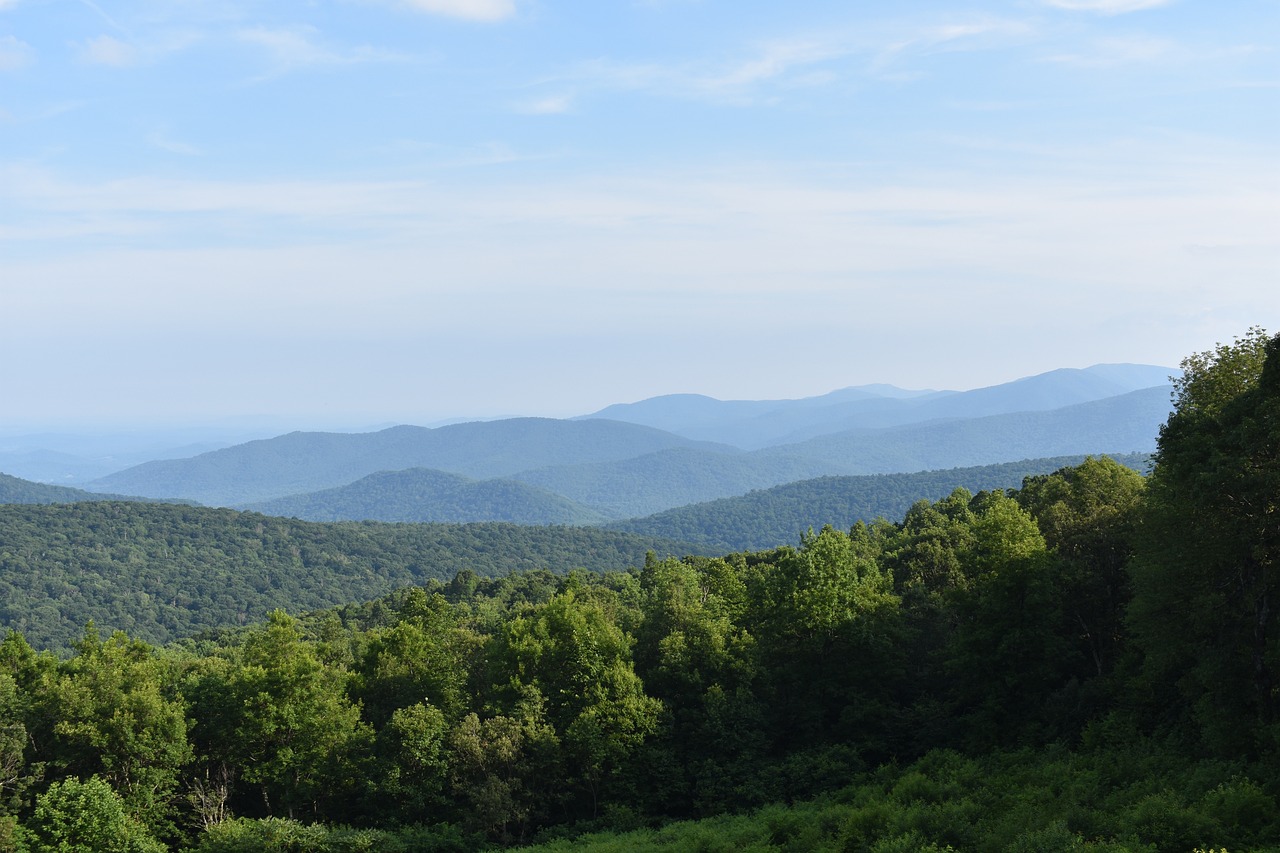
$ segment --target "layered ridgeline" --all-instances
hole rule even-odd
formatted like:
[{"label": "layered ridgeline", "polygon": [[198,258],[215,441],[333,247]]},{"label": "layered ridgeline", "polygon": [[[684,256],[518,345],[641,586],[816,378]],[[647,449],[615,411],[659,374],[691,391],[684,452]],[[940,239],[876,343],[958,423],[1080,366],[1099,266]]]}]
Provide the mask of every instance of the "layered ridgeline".
[{"label": "layered ridgeline", "polygon": [[[691,542],[712,553],[764,549],[797,544],[807,529],[820,529],[826,524],[842,530],[859,521],[869,523],[879,519],[900,519],[918,500],[937,501],[959,487],[975,492],[1020,488],[1025,478],[1042,475],[1084,462],[1085,456],[1064,456],[985,466],[911,473],[817,478],[787,484],[739,496],[676,508],[651,516],[610,523],[609,529]],[[1150,463],[1150,454],[1116,454],[1114,460],[1137,471],[1146,471]]]},{"label": "layered ridgeline", "polygon": [[210,628],[261,620],[272,608],[312,609],[372,598],[399,587],[452,577],[465,568],[484,576],[544,568],[561,573],[577,568],[595,570],[640,564],[649,550],[672,555],[694,552],[693,546],[593,528],[501,524],[409,525],[362,523],[319,524],[222,509],[142,503],[89,502],[57,506],[0,505],[0,630],[19,629],[35,647],[63,648],[79,637],[90,620],[106,631],[118,629],[155,644]]},{"label": "layered ridgeline", "polygon": [[[1169,386],[1128,389],[1170,373],[1166,368],[1116,365],[1058,372],[969,392],[907,392],[881,387],[845,390],[827,397],[793,401],[715,401],[708,398],[663,398],[606,410],[604,414],[661,422],[672,430],[594,417],[571,421],[529,418],[458,424],[439,428],[401,427],[365,434],[297,433],[235,446],[192,458],[147,463],[94,482],[93,488],[243,507],[306,517],[433,520],[486,519],[585,522],[594,518],[624,519],[815,477],[904,472],[987,465],[1041,457],[1150,451],[1169,408]],[[785,435],[790,441],[752,450],[699,440],[703,434],[739,441],[745,448]],[[416,468],[436,471],[359,482],[371,475]],[[556,504],[545,494],[526,493],[506,481],[517,481],[570,501]],[[447,478],[449,474],[490,483],[484,485]],[[351,485],[349,492],[313,494]]]},{"label": "layered ridgeline", "polygon": [[412,468],[405,470],[374,473],[346,486],[246,505],[246,509],[270,515],[293,517],[312,521],[377,520],[391,522],[442,522],[505,521],[520,524],[594,524],[607,519],[602,513],[557,494],[514,480],[500,479],[481,481],[432,469]]},{"label": "layered ridgeline", "polygon": [[[1280,655],[1275,486],[1280,480],[1280,341],[1255,328],[1244,341],[1189,359],[1149,478],[1102,457],[1027,480],[1014,492],[957,490],[937,501],[916,503],[895,523],[823,528],[790,547],[718,557],[652,558],[626,572],[520,573],[486,581],[472,574],[298,620],[274,611],[264,623],[157,650],[122,635],[87,631],[67,658],[34,653],[17,633],[0,642],[0,759],[6,796],[0,807],[0,849],[250,853],[266,850],[472,851],[543,840],[547,850],[754,849],[893,851],[1256,851],[1280,849],[1277,664]],[[146,514],[217,511],[103,503],[8,509],[40,513],[118,508],[144,516],[112,532],[114,539],[182,540]]]},{"label": "layered ridgeline", "polygon": [[1170,387],[1160,386],[1109,398],[1047,410],[933,421],[890,427],[846,430],[795,443],[727,456],[698,449],[670,450],[638,458],[524,472],[513,476],[617,517],[635,517],[815,477],[898,473],[981,466],[1056,456],[1153,452],[1159,427],[1169,413]]},{"label": "layered ridgeline", "polygon": [[433,429],[404,425],[372,433],[292,433],[270,439],[249,442],[186,459],[155,461],[121,471],[94,482],[92,488],[163,497],[184,497],[212,505],[241,505],[349,484],[374,472],[427,468],[483,479],[504,477],[527,469],[624,459],[673,447],[696,447],[704,444],[644,426],[610,421],[565,421],[541,418],[518,418],[507,420],[458,424]]},{"label": "layered ridgeline", "polygon": [[749,450],[794,443],[818,436],[856,429],[876,429],[942,419],[970,418],[1030,411],[1043,411],[1119,396],[1134,391],[1166,385],[1180,371],[1153,365],[1105,364],[1083,369],[1060,369],[998,385],[965,391],[910,391],[887,385],[869,385],[838,390],[821,396],[793,400],[725,401],[694,394],[667,395],[627,404],[614,404],[589,416],[646,425],[686,437],[724,443]]},{"label": "layered ridgeline", "polygon": [[0,504],[60,504],[84,501],[132,501],[155,502],[156,499],[92,492],[74,488],[30,481],[6,474],[0,473]]}]

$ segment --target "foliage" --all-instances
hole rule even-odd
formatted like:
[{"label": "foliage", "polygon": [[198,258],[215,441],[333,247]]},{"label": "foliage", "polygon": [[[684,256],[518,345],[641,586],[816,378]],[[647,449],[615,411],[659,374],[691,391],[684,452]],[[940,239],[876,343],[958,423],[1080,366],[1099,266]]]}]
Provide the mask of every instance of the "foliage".
[{"label": "foliage", "polygon": [[1267,339],[1256,327],[1243,340],[1188,359],[1186,378],[1177,391],[1179,407],[1161,432],[1157,464],[1151,479],[1144,530],[1134,574],[1134,599],[1129,621],[1145,656],[1145,671],[1155,687],[1196,718],[1201,736],[1214,750],[1233,749],[1249,753],[1275,749],[1280,698],[1280,632],[1276,626],[1280,607],[1280,531],[1277,501],[1280,491],[1280,337]]},{"label": "foliage", "polygon": [[165,642],[203,630],[259,622],[273,608],[303,611],[381,596],[395,588],[451,578],[464,568],[485,576],[545,568],[561,573],[576,568],[599,570],[640,564],[646,551],[675,552],[684,546],[650,538],[585,528],[516,526],[511,524],[415,525],[360,523],[318,524],[210,508],[134,503],[103,502],[50,506],[0,506],[0,627],[18,629],[36,647],[68,649],[91,619],[107,631],[119,629],[147,642]]},{"label": "foliage", "polygon": [[[1220,355],[1190,366],[1186,403],[1164,428],[1151,480],[1102,458],[1027,477],[1019,489],[952,493],[913,504],[898,521],[812,529],[792,548],[678,559],[647,553],[640,568],[600,573],[538,569],[492,578],[459,561],[451,579],[296,618],[275,610],[262,621],[159,649],[119,632],[103,637],[92,624],[63,656],[37,651],[15,632],[0,642],[0,850],[470,850],[498,844],[595,845],[597,849],[1071,851],[1265,850],[1280,846],[1280,738],[1273,673],[1280,660],[1274,613],[1280,395],[1280,339],[1268,341],[1258,377],[1240,386],[1213,377]],[[436,547],[465,548],[463,534],[497,545],[512,527],[317,526],[213,510],[104,503],[65,508],[8,508],[12,518],[41,519],[48,529],[4,540],[2,557],[117,562],[145,579],[167,556],[192,578],[220,553],[229,595],[245,591],[227,563],[234,556],[250,588],[267,577],[301,598],[318,561],[348,579],[416,577]],[[1199,389],[1241,388],[1227,401]],[[94,548],[70,547],[89,530]]]},{"label": "foliage", "polygon": [[127,813],[123,802],[112,787],[100,778],[95,777],[84,782],[74,779],[56,783],[37,799],[32,817],[27,823],[28,846],[32,853],[162,853],[166,848],[148,834],[144,827]]},{"label": "foliage", "polygon": [[[1084,456],[1063,456],[967,468],[858,476],[830,476],[794,482],[741,495],[673,509],[642,518],[610,523],[609,529],[696,543],[714,551],[757,550],[795,543],[804,530],[829,524],[841,528],[861,521],[869,524],[879,518],[898,519],[919,500],[938,500],[960,486],[972,492],[1016,487],[1027,477],[1046,474],[1084,461]],[[1146,469],[1148,454],[1117,455],[1117,461],[1134,469]]]},{"label": "foliage", "polygon": [[592,524],[606,519],[601,513],[556,494],[513,480],[500,479],[479,481],[441,471],[414,468],[401,471],[377,472],[345,486],[248,505],[244,508],[266,514],[292,517],[313,521],[374,520],[390,522],[449,522],[500,521],[521,524]]}]

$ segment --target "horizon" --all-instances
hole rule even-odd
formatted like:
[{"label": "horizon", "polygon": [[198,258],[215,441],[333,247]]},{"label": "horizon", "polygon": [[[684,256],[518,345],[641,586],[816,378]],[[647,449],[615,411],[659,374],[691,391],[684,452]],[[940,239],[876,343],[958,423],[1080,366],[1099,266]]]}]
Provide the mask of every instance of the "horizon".
[{"label": "horizon", "polygon": [[646,0],[602,6],[539,0],[370,0],[366,2],[70,3],[0,0],[0,384],[0,433],[24,424],[202,424],[259,419],[301,424],[409,423],[511,415],[563,417],[670,393],[700,393],[720,399],[796,399],[863,384],[972,390],[1074,364],[1174,364],[1280,315],[1280,51],[1260,34],[1280,29],[1280,6],[1260,0],[1219,7],[1176,0],[984,0],[959,10],[941,1],[856,8],[831,0],[789,7],[755,0]]},{"label": "horizon", "polygon": [[843,386],[811,395],[762,398],[723,398],[691,391],[677,391],[634,400],[617,400],[589,410],[552,414],[511,412],[495,414],[446,416],[420,422],[393,419],[355,418],[348,422],[336,421],[325,423],[322,416],[291,418],[265,413],[229,415],[205,421],[167,422],[163,421],[69,422],[44,424],[0,423],[0,440],[39,437],[74,439],[93,437],[101,438],[173,434],[178,437],[188,433],[193,444],[209,440],[206,436],[239,432],[260,437],[268,437],[295,432],[332,432],[355,433],[373,432],[400,426],[436,428],[458,424],[524,418],[570,419],[591,417],[615,405],[631,405],[661,398],[687,396],[708,398],[721,402],[784,402],[816,398],[849,390],[884,388],[911,394],[961,394],[1029,379],[1064,370],[1086,370],[1106,366],[1128,366],[1170,370],[1171,374],[1180,372],[1179,368],[1150,364],[1114,363],[1098,363],[1081,368],[1063,367],[971,388],[908,388],[885,382],[874,382]]}]

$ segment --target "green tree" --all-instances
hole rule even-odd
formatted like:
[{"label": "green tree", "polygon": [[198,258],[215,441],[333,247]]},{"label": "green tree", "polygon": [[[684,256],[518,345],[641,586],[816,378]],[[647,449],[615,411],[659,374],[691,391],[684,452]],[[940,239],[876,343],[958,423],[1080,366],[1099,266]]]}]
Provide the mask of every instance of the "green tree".
[{"label": "green tree", "polygon": [[502,693],[527,703],[531,694],[545,703],[545,717],[561,741],[569,785],[584,791],[588,798],[587,813],[593,815],[598,808],[602,786],[611,770],[655,731],[661,703],[646,694],[632,662],[630,638],[611,620],[602,604],[570,589],[509,622],[494,645],[493,656]]},{"label": "green tree", "polygon": [[826,745],[836,740],[877,753],[885,750],[891,696],[902,673],[897,648],[900,598],[893,590],[893,579],[879,561],[881,544],[876,533],[859,524],[849,534],[826,525],[820,532],[804,535],[800,549],[786,549],[755,579],[749,620],[758,643],[764,689],[777,739],[776,748],[784,752]]},{"label": "green tree", "polygon": [[1133,563],[1134,596],[1129,623],[1145,655],[1146,673],[1159,685],[1173,686],[1191,708],[1207,741],[1216,748],[1239,752],[1275,748],[1278,699],[1275,675],[1280,659],[1276,622],[1280,602],[1280,418],[1280,337],[1268,339],[1256,328],[1234,344],[1188,358],[1175,411],[1161,430],[1139,551]]},{"label": "green tree", "polygon": [[50,759],[65,772],[80,777],[99,775],[119,793],[130,812],[160,836],[170,834],[180,771],[192,759],[184,704],[177,692],[167,666],[148,645],[117,632],[103,642],[91,626],[76,648],[77,654],[64,664],[46,710],[55,721]]},{"label": "green tree", "polygon": [[371,731],[360,722],[360,710],[346,695],[346,674],[323,664],[312,645],[304,641],[295,621],[281,611],[274,611],[265,626],[252,632],[230,661],[210,661],[194,676],[189,687],[196,723],[193,733],[211,779],[234,778],[257,787],[262,812],[269,815],[297,816],[318,813],[324,803],[334,815],[341,815],[342,804],[350,800],[356,776],[352,763],[369,752]]},{"label": "green tree", "polygon": [[29,846],[32,853],[163,853],[167,849],[153,837],[142,824],[129,816],[122,800],[105,780],[94,777],[84,782],[74,778],[55,783],[36,800],[34,812],[26,824]]},{"label": "green tree", "polygon": [[545,819],[553,793],[563,778],[559,760],[560,742],[544,717],[541,698],[534,689],[526,690],[526,699],[509,713],[482,719],[475,713],[467,715],[450,735],[449,744],[451,789],[464,808],[463,823],[469,829],[507,843],[523,841],[532,826]]},{"label": "green tree", "polygon": [[1131,555],[1146,484],[1141,475],[1107,457],[1090,457],[1085,462],[1047,475],[1027,478],[1013,497],[1033,516],[1056,559],[1054,570],[1067,623],[1058,628],[1064,635],[1077,637],[1086,651],[1096,677],[1111,671],[1123,641],[1123,618],[1131,595],[1127,565]]}]

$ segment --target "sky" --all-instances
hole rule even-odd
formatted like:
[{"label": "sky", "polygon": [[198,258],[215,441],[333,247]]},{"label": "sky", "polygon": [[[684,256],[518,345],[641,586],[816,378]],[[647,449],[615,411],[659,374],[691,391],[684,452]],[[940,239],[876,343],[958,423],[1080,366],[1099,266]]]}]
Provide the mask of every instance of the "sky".
[{"label": "sky", "polygon": [[1257,325],[1280,331],[1280,9],[1276,0],[991,0],[936,2],[695,0],[0,0],[0,428],[209,423],[262,417],[300,429],[503,415],[569,416],[660,394],[695,391],[724,399],[796,398],[867,383],[964,390],[1059,368],[1118,362],[1170,365]]}]

